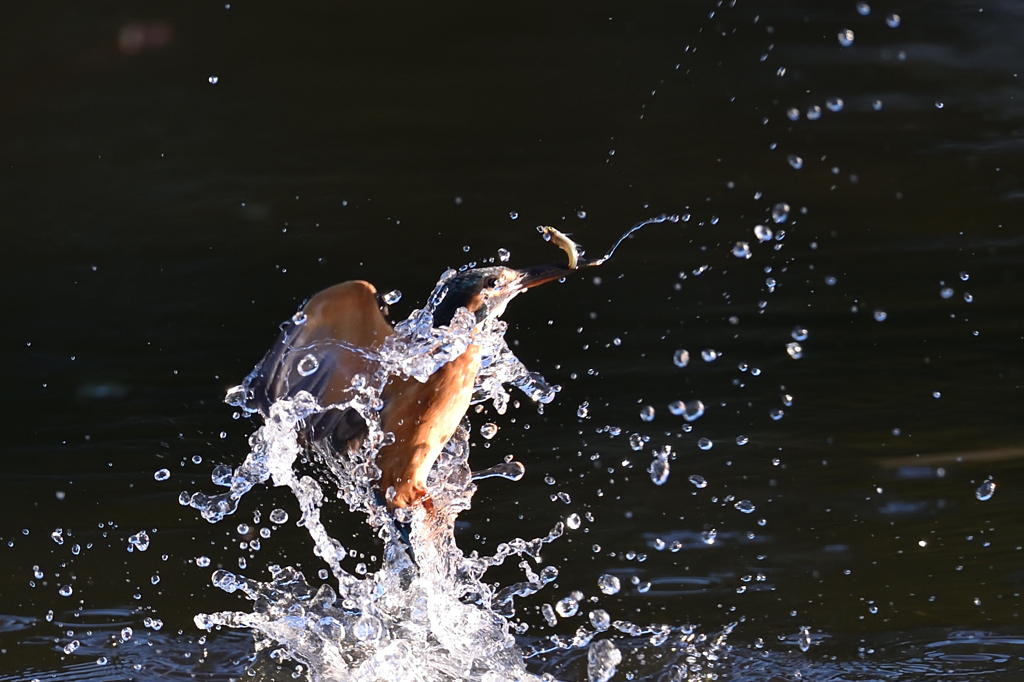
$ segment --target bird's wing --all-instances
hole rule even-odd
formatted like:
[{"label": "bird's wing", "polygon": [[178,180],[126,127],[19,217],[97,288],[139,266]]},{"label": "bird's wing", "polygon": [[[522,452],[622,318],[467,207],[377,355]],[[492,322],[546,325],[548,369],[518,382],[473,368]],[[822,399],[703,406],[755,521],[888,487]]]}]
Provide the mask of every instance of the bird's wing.
[{"label": "bird's wing", "polygon": [[[289,321],[284,324],[280,335],[247,379],[247,405],[268,417],[271,404],[281,398],[292,397],[305,390],[323,407],[340,404],[351,398],[352,380],[358,373],[370,379],[377,368],[375,351],[393,331],[381,312],[374,287],[367,282],[353,281],[333,286],[317,294]],[[362,436],[366,424],[352,408],[326,410],[306,418],[306,427],[309,439],[314,442],[331,435],[339,445]]]}]

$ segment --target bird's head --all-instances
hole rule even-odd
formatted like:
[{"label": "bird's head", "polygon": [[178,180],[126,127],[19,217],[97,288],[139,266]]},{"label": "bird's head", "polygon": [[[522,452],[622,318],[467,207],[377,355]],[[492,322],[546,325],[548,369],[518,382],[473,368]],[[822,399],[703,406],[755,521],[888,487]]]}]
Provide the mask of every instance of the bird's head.
[{"label": "bird's head", "polygon": [[474,314],[478,325],[489,319],[501,317],[509,301],[522,292],[532,287],[564,277],[573,271],[562,266],[551,264],[535,266],[521,270],[498,266],[470,269],[452,278],[447,284],[447,291],[434,310],[434,325],[448,325],[459,307],[464,307]]}]

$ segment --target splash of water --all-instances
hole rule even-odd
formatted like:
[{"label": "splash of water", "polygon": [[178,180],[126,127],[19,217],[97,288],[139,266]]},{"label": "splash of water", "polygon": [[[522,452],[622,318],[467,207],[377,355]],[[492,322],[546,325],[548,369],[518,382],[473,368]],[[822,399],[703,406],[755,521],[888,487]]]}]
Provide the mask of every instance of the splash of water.
[{"label": "splash of water", "polygon": [[[425,307],[398,324],[374,359],[377,369],[372,376],[357,376],[345,402],[321,407],[306,391],[274,403],[265,422],[250,439],[251,450],[243,464],[232,471],[223,466],[214,471],[214,482],[229,489],[218,495],[183,493],[180,499],[214,523],[235,512],[242,497],[254,487],[267,482],[292,489],[302,511],[300,522],[314,542],[314,553],[328,565],[334,581],[314,588],[296,567],[270,566],[271,579],[263,582],[220,569],[213,574],[213,584],[228,592],[240,592],[256,604],[253,612],[233,611],[196,615],[196,624],[205,630],[218,626],[252,629],[259,649],[303,663],[313,679],[379,680],[538,680],[527,672],[512,632],[515,597],[533,594],[558,575],[550,565],[535,573],[524,560],[527,580],[502,589],[481,580],[486,571],[515,555],[539,561],[541,548],[563,534],[561,522],[545,537],[532,540],[518,539],[499,545],[494,556],[464,555],[454,542],[454,518],[469,506],[476,487],[468,465],[469,433],[463,425],[442,451],[426,482],[434,511],[419,507],[389,512],[374,489],[380,473],[373,461],[380,448],[390,443],[392,435],[382,431],[379,416],[383,386],[394,376],[424,381],[474,343],[481,347],[482,362],[472,401],[491,400],[498,412],[504,412],[510,399],[505,384],[516,386],[540,403],[550,402],[558,389],[525,368],[504,343],[505,324],[497,320],[474,332],[474,317],[462,309],[447,327],[433,327],[433,313],[455,271],[443,275]],[[361,512],[384,543],[383,564],[377,571],[360,577],[342,567],[347,549],[329,535],[320,518],[326,498],[318,480],[296,473],[296,462],[304,452],[299,433],[306,418],[330,408],[353,408],[366,422],[368,434],[356,451],[340,454],[327,445],[316,445],[318,456],[350,510]],[[251,413],[249,389],[254,373],[227,394],[227,401]],[[511,461],[481,475],[515,476],[523,467]],[[367,353],[332,342],[332,353]]]},{"label": "splash of water", "polygon": [[[517,598],[530,597],[558,578],[558,567],[542,564],[541,549],[565,533],[559,521],[546,536],[529,540],[519,538],[497,545],[494,555],[464,554],[455,543],[455,517],[470,506],[477,480],[497,475],[517,481],[524,467],[510,460],[474,475],[468,466],[469,432],[465,421],[444,448],[425,482],[434,509],[420,506],[389,512],[375,487],[381,473],[374,463],[377,452],[394,439],[380,427],[381,391],[395,376],[423,381],[474,343],[480,347],[482,360],[472,402],[490,401],[501,414],[511,400],[505,385],[517,386],[536,402],[549,403],[559,389],[525,367],[504,343],[506,324],[497,319],[474,331],[474,317],[462,308],[447,327],[433,327],[433,313],[455,271],[443,274],[424,308],[413,312],[371,358],[376,369],[371,376],[356,376],[343,402],[322,406],[306,391],[273,403],[264,424],[250,438],[251,451],[239,468],[215,468],[213,482],[229,489],[219,495],[181,493],[181,503],[196,508],[212,524],[235,512],[243,495],[267,481],[291,489],[302,512],[299,523],[313,539],[314,553],[328,566],[333,581],[315,587],[298,568],[269,565],[270,580],[263,581],[219,569],[212,574],[213,584],[228,593],[239,592],[255,604],[252,611],[226,611],[195,616],[195,623],[204,630],[226,627],[252,630],[258,651],[300,663],[311,680],[479,680],[489,682],[554,680],[549,673],[538,676],[527,671],[525,660],[563,649],[588,650],[588,676],[593,680],[609,680],[623,656],[605,633],[616,631],[633,638],[646,635],[659,646],[675,635],[684,644],[684,631],[666,626],[642,627],[626,621],[611,621],[605,612],[570,638],[550,636],[550,645],[533,646],[524,654],[514,638],[528,627],[515,619]],[[351,511],[361,513],[384,544],[382,563],[377,571],[359,575],[345,569],[346,548],[328,533],[320,518],[327,499],[319,481],[295,470],[306,449],[300,440],[305,419],[331,408],[355,410],[367,424],[367,436],[356,450],[340,453],[321,443],[312,452]],[[506,586],[483,581],[488,570],[516,556],[525,579]],[[226,401],[252,413],[250,389],[255,373],[229,392]],[[367,351],[331,342],[329,352],[367,355]]]}]

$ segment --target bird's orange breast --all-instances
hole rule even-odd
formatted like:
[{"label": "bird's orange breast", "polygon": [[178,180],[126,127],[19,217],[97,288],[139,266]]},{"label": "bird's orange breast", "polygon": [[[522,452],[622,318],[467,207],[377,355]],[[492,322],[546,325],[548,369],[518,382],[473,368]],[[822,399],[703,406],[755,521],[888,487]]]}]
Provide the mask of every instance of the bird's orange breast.
[{"label": "bird's orange breast", "polygon": [[[396,380],[385,388],[382,427],[395,435],[395,442],[379,451],[377,463],[382,472],[380,487],[390,507],[406,507],[424,496],[427,475],[444,446],[454,433],[469,407],[477,374],[480,368],[480,348],[471,344],[464,353],[438,370],[424,384],[412,379]],[[387,491],[394,486],[394,496]]]}]

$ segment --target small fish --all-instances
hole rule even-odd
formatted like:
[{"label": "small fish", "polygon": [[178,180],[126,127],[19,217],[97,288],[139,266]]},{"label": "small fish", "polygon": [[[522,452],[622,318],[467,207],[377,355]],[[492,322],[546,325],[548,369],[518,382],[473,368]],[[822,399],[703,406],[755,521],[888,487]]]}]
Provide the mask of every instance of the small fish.
[{"label": "small fish", "polygon": [[567,267],[572,270],[579,268],[579,258],[583,252],[579,249],[579,245],[572,241],[568,236],[556,229],[550,226],[539,226],[538,230],[546,241],[550,241],[559,247],[567,254],[569,262]]}]

